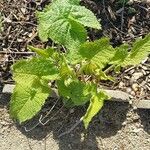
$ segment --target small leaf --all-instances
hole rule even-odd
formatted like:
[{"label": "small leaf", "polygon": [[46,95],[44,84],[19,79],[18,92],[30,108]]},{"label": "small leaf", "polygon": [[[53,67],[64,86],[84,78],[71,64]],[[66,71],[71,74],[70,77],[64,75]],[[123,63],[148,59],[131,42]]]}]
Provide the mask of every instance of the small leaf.
[{"label": "small leaf", "polygon": [[48,58],[52,56],[54,52],[54,49],[53,48],[49,48],[45,49],[38,48],[28,45],[28,47],[27,48],[32,51],[36,52],[38,55],[43,57]]},{"label": "small leaf", "polygon": [[108,98],[107,94],[106,96],[104,92],[100,92],[98,93],[93,95],[90,101],[90,104],[85,115],[83,116],[83,120],[85,128],[87,129],[88,126],[93,117],[99,112],[103,105],[104,101],[104,100]]},{"label": "small leaf", "polygon": [[136,43],[133,43],[133,46],[128,56],[127,58],[126,56],[126,58],[122,64],[123,67],[129,65],[136,65],[138,64],[145,58],[150,54],[150,34],[148,35],[143,39],[139,39],[134,42]]}]

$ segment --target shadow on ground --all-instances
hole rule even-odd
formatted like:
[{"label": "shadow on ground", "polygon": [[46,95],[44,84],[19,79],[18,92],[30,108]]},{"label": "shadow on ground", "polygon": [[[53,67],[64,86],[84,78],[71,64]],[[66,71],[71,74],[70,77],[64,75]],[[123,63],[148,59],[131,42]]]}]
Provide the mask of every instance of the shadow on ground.
[{"label": "shadow on ground", "polygon": [[[25,132],[24,126],[28,128],[28,129],[33,127],[34,125],[38,123],[38,120],[41,114],[45,115],[44,114],[48,108],[52,107],[54,102],[54,100],[50,100],[46,104],[41,112],[33,119],[25,124],[21,126],[16,123],[17,129],[21,131],[27,138],[32,139],[38,140],[42,140],[46,138],[48,139],[49,135],[52,134],[55,141],[57,141],[60,150],[70,150],[68,149],[77,150],[90,149],[94,150],[99,149],[98,146],[99,142],[98,144],[97,136],[99,140],[101,143],[100,139],[107,138],[115,135],[122,128],[122,124],[125,120],[126,119],[126,115],[130,106],[126,103],[110,102],[106,102],[105,105],[99,114],[93,120],[90,125],[88,130],[84,131],[83,124],[81,124],[69,134],[65,135],[64,136],[59,138],[59,136],[61,133],[66,131],[70,129],[76,122],[84,114],[86,109],[83,107],[76,108],[69,110],[71,109],[63,108],[60,112],[59,110],[59,114],[52,118],[52,116],[56,114],[62,104],[60,103],[56,107],[50,115],[45,121],[49,118],[51,118],[51,122],[50,120],[45,126],[41,125],[39,125],[35,128],[29,132]],[[138,114],[140,115],[144,128],[145,131],[149,133],[149,121],[148,123],[150,111],[148,110],[138,110]],[[0,99],[0,107],[8,106],[9,102],[9,96],[7,95],[3,95]]]},{"label": "shadow on ground", "polygon": [[149,134],[150,134],[150,110],[139,109],[138,111],[138,115],[139,115],[141,119],[141,123],[143,126],[145,131]]}]

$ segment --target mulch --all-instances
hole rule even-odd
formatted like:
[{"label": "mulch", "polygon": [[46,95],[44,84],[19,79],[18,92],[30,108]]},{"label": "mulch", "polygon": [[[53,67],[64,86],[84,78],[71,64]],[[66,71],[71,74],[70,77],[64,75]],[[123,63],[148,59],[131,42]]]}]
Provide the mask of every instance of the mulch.
[{"label": "mulch", "polygon": [[[37,25],[37,21],[35,15],[36,10],[42,10],[44,6],[50,2],[50,0],[43,0],[39,1],[31,0],[0,0],[0,10],[2,17],[2,32],[0,32],[0,91],[5,83],[13,83],[11,71],[10,66],[15,62],[20,59],[32,57],[33,53],[27,50],[27,45],[30,45],[38,47],[44,47],[47,45],[51,45],[51,42],[42,43],[38,37],[36,29]],[[126,42],[131,44],[136,38],[143,37],[150,32],[150,2],[146,1],[131,1],[126,4],[119,0],[108,0],[110,1],[102,0],[82,0],[81,4],[92,10],[100,21],[102,25],[102,30],[98,31],[93,29],[88,29],[88,33],[90,41],[101,38],[102,36],[106,36],[110,38],[112,46],[117,46],[121,44]],[[135,67],[126,68],[122,70],[120,74],[116,76],[116,83],[109,82],[103,83],[105,85],[114,89],[120,89],[129,93],[135,98],[140,99],[150,99],[150,57],[147,57],[141,64]]]}]

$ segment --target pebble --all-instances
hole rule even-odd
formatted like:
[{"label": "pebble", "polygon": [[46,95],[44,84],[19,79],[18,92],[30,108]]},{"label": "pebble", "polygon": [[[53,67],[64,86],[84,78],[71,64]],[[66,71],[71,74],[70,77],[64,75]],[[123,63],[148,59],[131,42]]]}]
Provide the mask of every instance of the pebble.
[{"label": "pebble", "polygon": [[138,108],[135,106],[133,106],[133,110],[137,110]]},{"label": "pebble", "polygon": [[121,81],[119,84],[119,88],[123,88],[125,85],[125,83]]},{"label": "pebble", "polygon": [[74,113],[75,110],[74,109],[70,109],[70,114]]},{"label": "pebble", "polygon": [[149,69],[147,67],[142,65],[142,69],[146,71],[147,70]]},{"label": "pebble", "polygon": [[131,106],[133,104],[132,100],[130,100],[129,103]]},{"label": "pebble", "polygon": [[139,133],[142,129],[140,127],[139,129],[135,129],[131,132],[134,133]]},{"label": "pebble", "polygon": [[130,94],[133,96],[135,96],[136,95],[134,91],[133,90]]},{"label": "pebble", "polygon": [[132,76],[131,80],[132,82],[136,81],[143,76],[143,73],[141,72],[136,72],[138,73],[134,73]]},{"label": "pebble", "polygon": [[139,88],[139,85],[137,83],[133,83],[135,84],[132,84],[132,88],[134,92],[137,92]]},{"label": "pebble", "polygon": [[122,126],[126,126],[127,124],[127,122],[123,122],[122,125]]},{"label": "pebble", "polygon": [[127,88],[126,91],[127,93],[131,93],[132,89],[131,88]]}]

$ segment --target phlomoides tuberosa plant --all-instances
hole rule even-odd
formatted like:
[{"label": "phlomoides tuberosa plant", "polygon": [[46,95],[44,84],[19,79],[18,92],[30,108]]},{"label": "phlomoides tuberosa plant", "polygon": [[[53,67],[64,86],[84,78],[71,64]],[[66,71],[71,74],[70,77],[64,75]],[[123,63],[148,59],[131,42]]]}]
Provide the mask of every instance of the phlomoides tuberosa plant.
[{"label": "phlomoides tuberosa plant", "polygon": [[136,40],[131,46],[124,44],[118,47],[114,48],[111,46],[108,38],[104,37],[98,40],[90,42],[86,42],[87,36],[87,32],[85,28],[86,27],[101,29],[101,25],[92,12],[84,7],[79,5],[80,0],[55,0],[50,4],[41,12],[37,12],[39,37],[45,42],[50,38],[52,40],[56,43],[64,46],[66,51],[66,52],[61,51],[53,47],[49,47],[45,49],[41,49],[30,46],[27,48],[37,53],[37,56],[27,60],[20,60],[12,66],[13,78],[15,81],[15,88],[11,98],[10,109],[11,116],[16,119],[21,123],[30,119],[38,113],[48,97],[51,93],[51,89],[49,85],[52,81],[55,81],[55,87],[57,88],[59,96],[63,97],[64,104],[75,106],[84,105],[89,102],[89,106],[85,114],[81,119],[84,123],[85,128],[87,128],[91,120],[99,111],[102,107],[105,100],[111,98],[104,91],[102,87],[98,82],[102,80],[112,80],[112,77],[107,74],[109,69],[116,71],[123,67],[139,64],[143,59],[149,55],[150,51],[150,35],[147,35],[145,38]]}]

